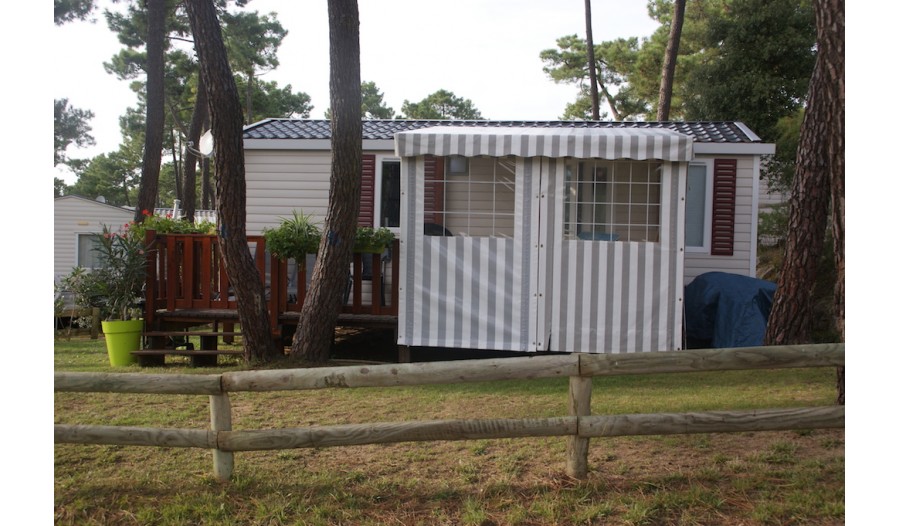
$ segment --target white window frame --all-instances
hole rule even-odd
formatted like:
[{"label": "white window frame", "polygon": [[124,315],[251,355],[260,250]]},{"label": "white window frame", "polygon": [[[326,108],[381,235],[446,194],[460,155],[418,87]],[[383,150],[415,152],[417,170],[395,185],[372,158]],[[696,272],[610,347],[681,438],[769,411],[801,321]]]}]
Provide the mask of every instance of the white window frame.
[{"label": "white window frame", "polygon": [[[706,179],[704,205],[703,246],[688,246],[686,239],[687,237],[685,232],[685,252],[698,253],[710,253],[711,249],[711,233],[712,211],[713,182],[713,159],[697,159],[689,163],[688,172],[691,166],[704,166]],[[686,199],[685,204],[685,215],[688,204]],[[686,228],[686,220],[685,223],[681,228]]]},{"label": "white window frame", "polygon": [[[383,167],[383,162],[395,162],[399,165],[401,161],[400,157],[392,155],[376,155],[375,160],[375,181],[374,196],[373,225],[376,229],[381,227],[382,191]],[[400,231],[400,227],[388,227],[395,235],[399,237]]]}]

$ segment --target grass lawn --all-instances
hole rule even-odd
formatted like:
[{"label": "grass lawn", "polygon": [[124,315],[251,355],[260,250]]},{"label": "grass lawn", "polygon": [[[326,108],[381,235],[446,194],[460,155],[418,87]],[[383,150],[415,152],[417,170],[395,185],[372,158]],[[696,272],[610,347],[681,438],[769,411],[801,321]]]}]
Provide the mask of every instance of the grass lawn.
[{"label": "grass lawn", "polygon": [[[566,477],[564,437],[437,442],[235,453],[234,481],[220,484],[213,477],[211,450],[55,444],[55,523],[78,525],[327,525],[602,525],[835,525],[844,523],[844,430],[799,430],[795,431],[592,439],[587,480]],[[231,394],[235,429],[265,429],[335,424],[455,418],[501,418],[565,416],[568,384],[565,378],[419,387],[372,388],[266,393]],[[833,404],[834,369],[792,370],[677,374],[594,378],[592,414],[612,414],[817,406]],[[210,425],[207,396],[55,393],[55,423],[152,426],[203,429]],[[151,369],[108,367],[103,341],[86,339],[56,340],[54,369],[61,371],[212,373],[243,368],[239,362],[212,370],[175,365]]]}]

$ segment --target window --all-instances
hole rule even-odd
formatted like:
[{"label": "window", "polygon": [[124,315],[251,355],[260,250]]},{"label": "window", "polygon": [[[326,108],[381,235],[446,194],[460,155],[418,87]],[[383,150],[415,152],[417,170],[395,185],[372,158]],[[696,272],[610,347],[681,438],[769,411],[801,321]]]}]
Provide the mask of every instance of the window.
[{"label": "window", "polygon": [[449,157],[447,161],[448,166],[447,173],[450,175],[463,176],[468,175],[468,162],[466,157],[458,156],[454,155]]},{"label": "window", "polygon": [[688,173],[685,204],[685,229],[684,233],[686,249],[690,251],[707,251],[709,246],[710,219],[711,215],[709,208],[712,188],[709,177],[709,170],[706,163],[691,163],[688,168]]},{"label": "window", "polygon": [[88,233],[76,234],[77,238],[77,244],[76,265],[89,269],[99,268],[102,266],[99,255],[97,251],[99,247],[99,234]]},{"label": "window", "polygon": [[439,219],[436,223],[454,235],[481,237],[512,237],[514,233],[515,217],[515,161],[511,158],[459,158],[465,161],[465,165],[454,165],[452,156],[447,162],[446,170],[438,171],[439,175],[432,181],[426,181],[425,193],[436,196],[432,203],[426,197],[425,216]]},{"label": "window", "polygon": [[386,159],[381,161],[380,166],[380,174],[379,193],[380,201],[378,205],[379,214],[378,215],[379,221],[378,226],[383,227],[398,228],[400,225],[400,160]]},{"label": "window", "polygon": [[661,181],[662,163],[655,162],[618,161],[580,161],[569,163],[566,168],[564,223],[564,234],[567,239],[575,239],[601,241],[640,241],[659,242],[660,225]]}]

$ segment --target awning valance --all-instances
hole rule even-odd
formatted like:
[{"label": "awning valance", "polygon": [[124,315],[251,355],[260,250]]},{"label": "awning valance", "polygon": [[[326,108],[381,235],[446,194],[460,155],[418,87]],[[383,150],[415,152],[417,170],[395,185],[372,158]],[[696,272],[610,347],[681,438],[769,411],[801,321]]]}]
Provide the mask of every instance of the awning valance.
[{"label": "awning valance", "polygon": [[500,157],[505,156],[562,158],[563,157],[613,159],[687,161],[693,158],[693,140],[689,136],[666,129],[654,128],[585,128],[461,127],[435,127],[397,133],[395,137],[395,151],[398,156],[409,157],[429,154],[439,156],[458,155],[467,157],[482,156]]}]

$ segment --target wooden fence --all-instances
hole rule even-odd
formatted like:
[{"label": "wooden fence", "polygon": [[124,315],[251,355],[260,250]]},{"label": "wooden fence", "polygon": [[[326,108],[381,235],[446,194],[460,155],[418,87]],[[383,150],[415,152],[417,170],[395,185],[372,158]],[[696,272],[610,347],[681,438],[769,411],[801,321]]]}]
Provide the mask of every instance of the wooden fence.
[{"label": "wooden fence", "polygon": [[[793,346],[759,347],[628,354],[575,354],[443,362],[232,372],[208,375],[56,372],[54,389],[59,392],[98,392],[209,395],[211,426],[205,430],[113,426],[55,425],[55,442],[62,443],[212,448],[214,475],[221,480],[230,480],[234,465],[234,452],[421,441],[487,439],[550,436],[568,436],[566,468],[569,476],[586,477],[589,439],[595,437],[832,428],[844,428],[844,406],[804,408],[659,414],[590,415],[592,377],[599,376],[809,367],[844,366],[844,343]],[[517,419],[463,419],[320,426],[286,429],[233,431],[229,393],[341,388],[403,386],[528,379],[569,377],[569,416]]]}]

